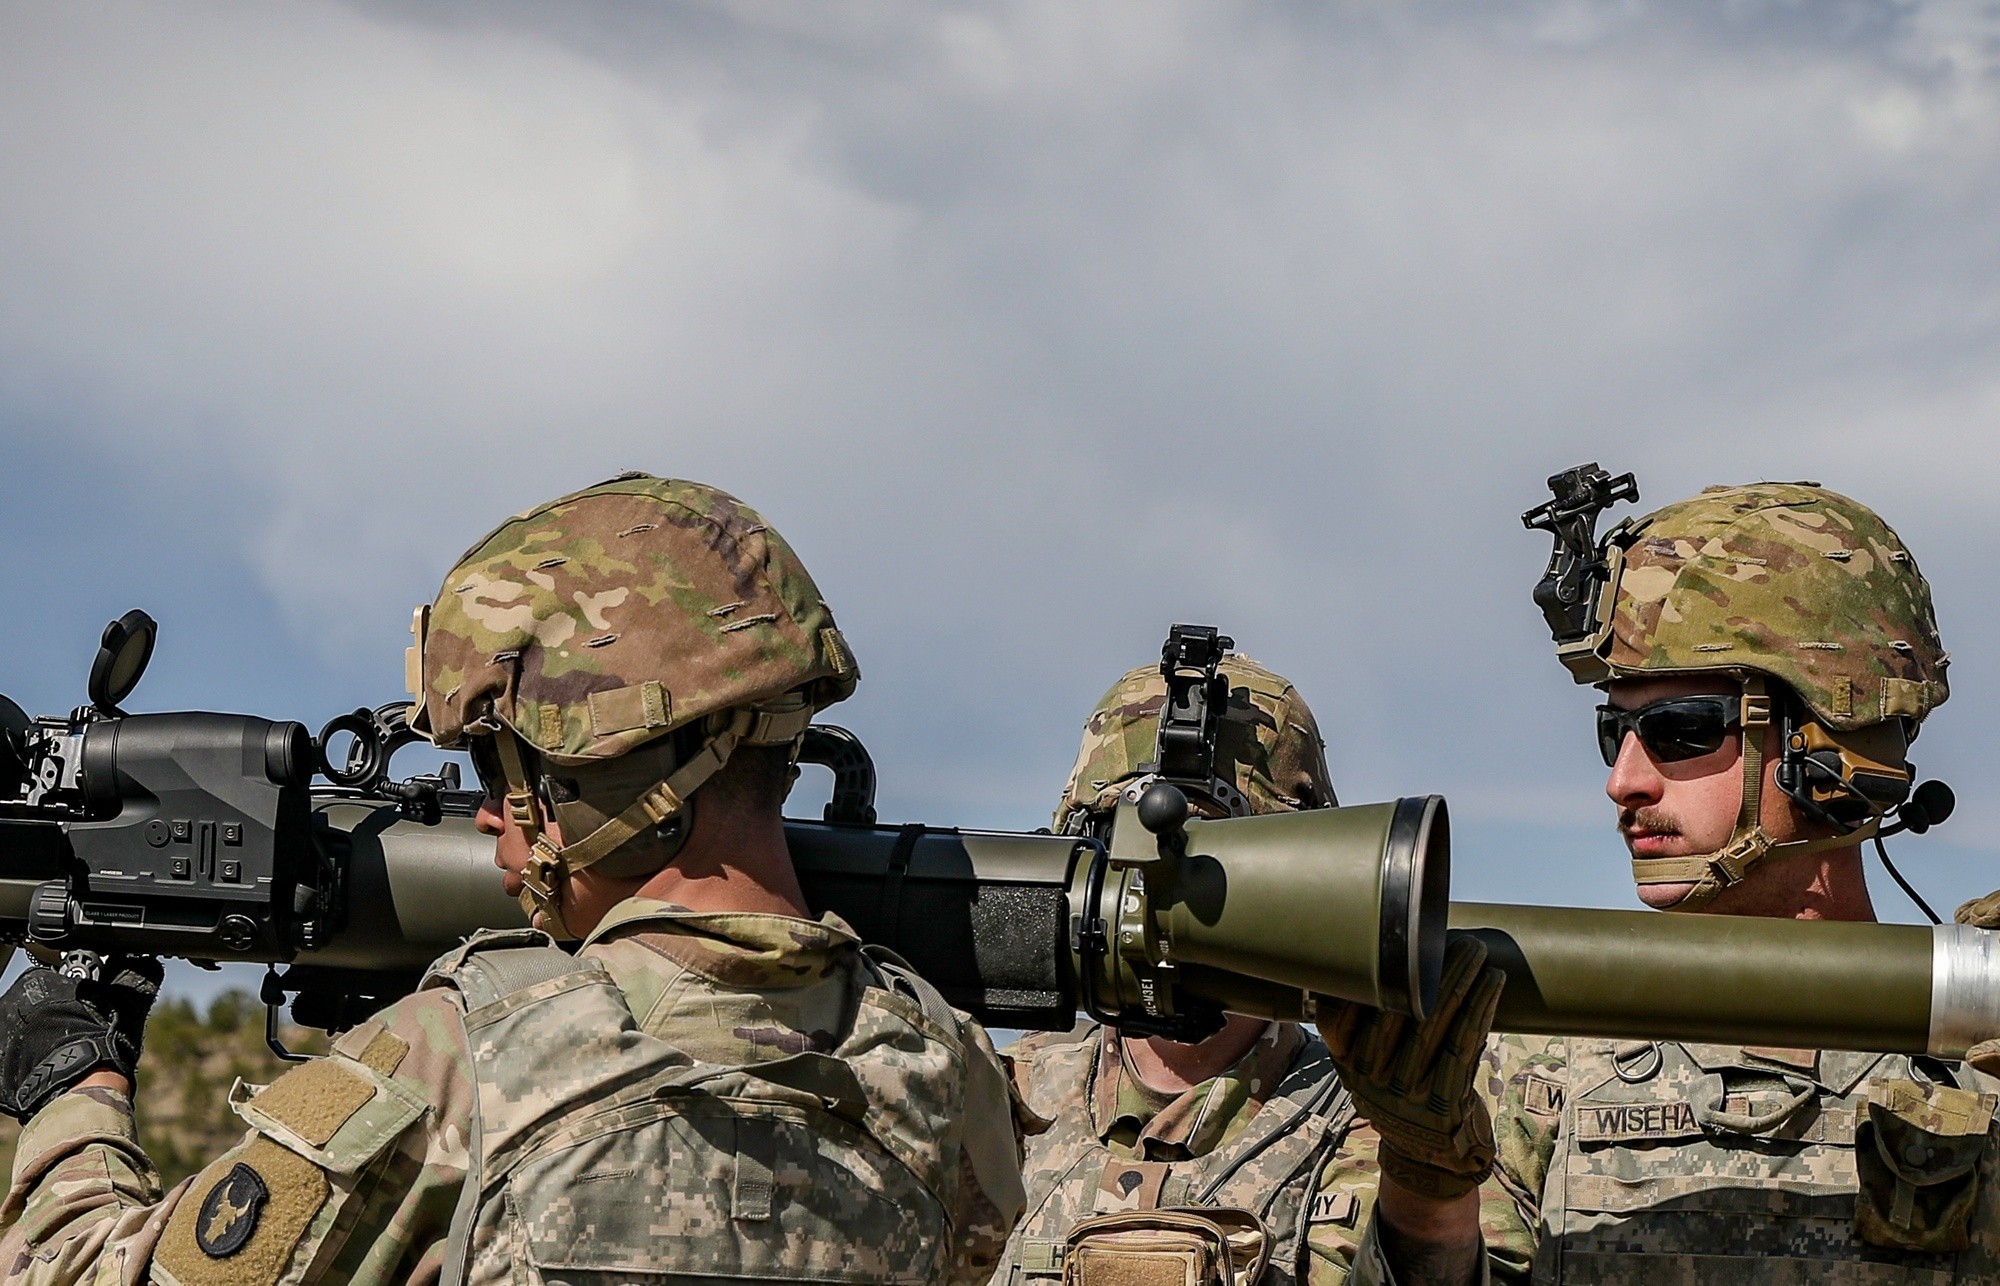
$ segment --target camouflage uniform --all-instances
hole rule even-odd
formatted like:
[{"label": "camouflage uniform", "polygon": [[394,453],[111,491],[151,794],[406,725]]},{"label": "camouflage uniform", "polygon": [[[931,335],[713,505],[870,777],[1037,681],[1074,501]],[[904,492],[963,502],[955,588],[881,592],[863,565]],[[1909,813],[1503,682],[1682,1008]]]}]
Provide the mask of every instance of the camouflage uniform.
[{"label": "camouflage uniform", "polygon": [[[556,1004],[532,1009],[533,1031],[475,1047],[467,1028],[486,1034],[522,1008],[519,1001],[467,1015],[467,996],[455,986],[432,985],[337,1039],[333,1056],[295,1068],[266,1089],[238,1086],[231,1098],[251,1127],[242,1143],[162,1199],[153,1167],[139,1150],[129,1100],[100,1090],[64,1094],[28,1124],[18,1148],[0,1260],[18,1283],[174,1281],[183,1286],[287,1280],[368,1283],[438,1280],[477,1129],[484,1134],[489,1181],[496,1152],[550,1126],[566,1103],[603,1099],[635,1075],[709,1065],[759,1067],[830,1053],[854,1071],[861,1098],[833,1128],[866,1132],[886,1146],[862,1147],[843,1137],[841,1156],[874,1162],[850,1183],[812,1186],[814,1138],[803,1126],[829,1124],[798,1104],[810,1096],[770,1084],[758,1105],[719,1097],[704,1115],[627,1104],[614,1130],[580,1123],[538,1162],[558,1169],[561,1187],[616,1199],[586,1207],[551,1202],[504,1225],[481,1223],[470,1281],[551,1281],[570,1272],[611,1272],[621,1280],[685,1280],[715,1274],[725,1262],[753,1278],[867,1281],[983,1280],[1011,1223],[955,1141],[962,1121],[1007,1122],[1007,1098],[963,1069],[998,1063],[976,1025],[962,1038],[931,1021],[915,999],[890,991],[842,924],[774,916],[697,914],[637,900],[622,904],[579,955],[592,968],[557,983]],[[718,1124],[764,1128],[762,1186],[745,1182],[735,1150],[701,1147]],[[247,1241],[228,1255],[208,1255],[197,1240],[227,1246],[231,1217],[248,1227]],[[726,1168],[711,1174],[668,1163],[683,1152],[720,1157]],[[240,1162],[260,1176],[269,1194],[253,1205],[251,1187],[236,1176]],[[586,1209],[596,1217],[582,1237],[574,1219]]]},{"label": "camouflage uniform", "polygon": [[1125,1209],[1196,1205],[1232,1206],[1249,1210],[1263,1219],[1273,1255],[1263,1282],[1343,1282],[1376,1188],[1374,1131],[1357,1120],[1320,1043],[1291,1024],[1272,1024],[1238,1064],[1162,1104],[1127,1069],[1116,1030],[1092,1025],[1070,1034],[1029,1036],[1010,1051],[1024,1102],[1054,1123],[1027,1143],[1027,1210],[993,1281],[1014,1286],[1060,1278],[1060,1249],[1069,1230],[1090,1215]]},{"label": "camouflage uniform", "polygon": [[[1531,1258],[1534,1281],[1609,1283],[1747,1282],[1942,1283],[2000,1280],[2000,1082],[1965,1065],[1893,1055],[1661,1042],[1505,1036],[1490,1043],[1485,1091],[1493,1100],[1500,1180],[1515,1198],[1516,1220],[1488,1219],[1485,1234],[1496,1277]],[[1768,678],[1797,700],[1802,736],[1824,735],[1822,762],[1904,768],[1904,740],[1948,692],[1928,587],[1899,538],[1868,508],[1809,483],[1714,488],[1612,533],[1611,572],[1600,603],[1595,672],[1577,655],[1565,658],[1582,682],[1715,672],[1744,681],[1746,717]],[[1744,738],[1743,808],[1730,848],[1703,857],[1634,860],[1635,875],[1702,881],[1696,905],[1756,866],[1812,846],[1771,843],[1757,823],[1761,728]],[[1829,842],[1851,846],[1874,827],[1872,820]],[[1357,1279],[1389,1281],[1379,1265]]]},{"label": "camouflage uniform", "polygon": [[1501,1037],[1493,1082],[1502,1176],[1522,1197],[1520,1231],[1488,1246],[1511,1261],[1532,1255],[1534,1281],[1607,1283],[1728,1282],[1952,1283],[2000,1281],[2000,1137],[1993,1120],[2000,1082],[1964,1066],[1893,1055],[1580,1039]]},{"label": "camouflage uniform", "polygon": [[[124,1096],[90,1090],[61,1095],[27,1124],[18,1149],[0,1253],[9,1281],[268,1285],[283,1282],[656,1282],[754,1278],[854,1282],[980,1280],[990,1273],[1021,1203],[1018,1145],[1006,1073],[983,1032],[893,963],[872,958],[838,920],[685,909],[629,898],[598,923],[574,958],[530,930],[484,936],[438,961],[421,990],[337,1039],[333,1054],[231,1098],[250,1128],[241,1144],[162,1198]],[[685,798],[742,744],[784,744],[814,711],[853,690],[855,666],[803,566],[753,511],[710,487],[628,475],[517,516],[471,550],[418,621],[413,676],[424,705],[414,720],[442,745],[504,743],[510,812],[526,833],[545,802],[561,816],[564,843],[535,836],[559,926],[562,879],[585,866],[636,876],[664,861],[652,830],[701,802]]]},{"label": "camouflage uniform", "polygon": [[[1374,1133],[1358,1122],[1321,1045],[1294,1024],[1271,1024],[1237,1065],[1168,1101],[1144,1088],[1126,1066],[1117,1030],[1089,1025],[1066,1035],[1031,1036],[1011,1050],[1020,1096],[1052,1127],[1028,1141],[1028,1208],[993,1281],[1010,1285],[1061,1278],[1063,1244],[1073,1227],[1095,1214],[1182,1204],[1246,1209],[1263,1219],[1271,1256],[1261,1281],[1341,1280],[1375,1188]],[[1319,731],[1310,709],[1288,681],[1240,655],[1229,655],[1217,667],[1229,687],[1217,732],[1213,783],[1188,783],[1197,804],[1226,813],[1233,806],[1261,813],[1330,806],[1334,801]],[[1059,831],[1077,831],[1095,824],[1144,777],[1157,753],[1159,718],[1167,691],[1156,664],[1131,670],[1108,690],[1086,722],[1082,744],[1053,821]]]}]

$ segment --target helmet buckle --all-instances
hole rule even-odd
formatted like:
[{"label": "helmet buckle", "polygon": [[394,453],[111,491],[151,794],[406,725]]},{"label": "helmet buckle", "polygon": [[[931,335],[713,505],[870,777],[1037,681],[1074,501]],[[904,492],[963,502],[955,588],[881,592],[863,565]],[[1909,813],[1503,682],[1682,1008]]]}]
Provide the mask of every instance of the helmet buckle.
[{"label": "helmet buckle", "polygon": [[539,901],[553,901],[556,894],[555,882],[560,873],[561,865],[560,859],[552,857],[538,849],[532,852],[522,871],[523,884],[537,893]]},{"label": "helmet buckle", "polygon": [[532,792],[510,790],[505,797],[511,823],[518,829],[531,835],[535,834],[539,828],[539,817]]}]

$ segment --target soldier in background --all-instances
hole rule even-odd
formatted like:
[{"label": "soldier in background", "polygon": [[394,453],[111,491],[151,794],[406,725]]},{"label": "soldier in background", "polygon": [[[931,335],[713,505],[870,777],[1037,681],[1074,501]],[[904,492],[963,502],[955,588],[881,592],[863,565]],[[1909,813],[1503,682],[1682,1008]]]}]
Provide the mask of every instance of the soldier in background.
[{"label": "soldier in background", "polygon": [[[1031,1035],[1010,1051],[1022,1099],[1053,1125],[1027,1142],[1027,1209],[993,1281],[1009,1285],[1060,1280],[1066,1243],[1077,1226],[1099,1215],[1177,1207],[1240,1208],[1260,1222],[1269,1257],[1264,1283],[1343,1281],[1374,1190],[1375,1138],[1358,1120],[1319,1042],[1297,1025],[1233,1015],[1219,1032],[1192,1045],[1088,1024],[1066,1035]],[[1195,813],[1210,817],[1330,807],[1336,801],[1314,717],[1291,683],[1239,655],[1229,655],[1218,666],[1230,690],[1218,727],[1214,785],[1184,787]],[[1158,664],[1131,671],[1106,694],[1086,722],[1081,750],[1054,819],[1059,833],[1102,835],[1117,804],[1150,784],[1166,687]]]},{"label": "soldier in background", "polygon": [[987,1278],[1022,1203],[1017,1144],[1006,1076],[984,1033],[896,963],[871,957],[835,917],[810,918],[785,846],[781,813],[799,740],[815,712],[853,692],[857,667],[813,581],[781,537],[733,497],[698,484],[627,475],[517,515],[472,547],[416,621],[413,725],[444,747],[469,749],[488,792],[478,825],[497,839],[496,861],[539,927],[482,934],[435,964],[420,990],[335,1040],[334,1051],[237,1100],[249,1128],[241,1143],[164,1198],[135,1132],[130,1088],[147,999],[140,984],[86,990],[46,969],[31,971],[0,1001],[0,1104],[25,1121],[5,1210],[0,1273],[21,1283],[516,1282],[746,1279],[916,1283]]},{"label": "soldier in background", "polygon": [[[1912,780],[1906,745],[1949,690],[1928,586],[1901,540],[1867,507],[1808,483],[1711,489],[1638,521],[1604,582],[1610,626],[1597,645],[1608,700],[1597,712],[1597,734],[1642,901],[1660,910],[1809,919],[1875,920],[1859,850]],[[1500,1168],[1521,1209],[1519,1244],[1486,1244],[1495,1271],[1532,1253],[1535,1282],[1989,1282],[2000,1278],[2000,1083],[1966,1065],[1896,1055],[1658,1042],[1506,1037],[1496,1042],[1491,1078]],[[1479,1235],[1468,1199],[1389,1198],[1387,1178],[1356,1280],[1458,1283],[1477,1279]],[[1389,1140],[1398,1126],[1386,1116],[1375,1121]]]}]

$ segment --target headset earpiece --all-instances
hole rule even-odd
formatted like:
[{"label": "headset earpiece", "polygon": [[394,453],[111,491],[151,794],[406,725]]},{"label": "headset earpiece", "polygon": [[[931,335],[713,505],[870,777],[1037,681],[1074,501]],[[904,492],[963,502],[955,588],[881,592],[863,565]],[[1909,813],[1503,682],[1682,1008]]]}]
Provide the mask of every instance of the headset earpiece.
[{"label": "headset earpiece", "polygon": [[1783,747],[1773,778],[1781,790],[1815,820],[1851,829],[1896,808],[1909,797],[1915,775],[1906,758],[1907,736],[1899,721],[1835,735],[1793,699],[1786,700]]}]

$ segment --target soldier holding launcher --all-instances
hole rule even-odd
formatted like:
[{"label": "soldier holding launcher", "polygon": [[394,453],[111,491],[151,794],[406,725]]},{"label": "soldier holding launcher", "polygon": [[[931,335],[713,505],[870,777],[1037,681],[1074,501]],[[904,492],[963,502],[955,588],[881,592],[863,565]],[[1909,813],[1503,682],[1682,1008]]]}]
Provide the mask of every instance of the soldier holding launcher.
[{"label": "soldier holding launcher", "polygon": [[[1813,484],[1762,484],[1712,489],[1622,526],[1570,564],[1570,590],[1539,594],[1572,672],[1606,691],[1596,722],[1611,797],[1643,902],[1676,913],[1873,921],[1860,849],[1912,789],[1907,744],[1949,690],[1928,586],[1903,542],[1866,506]],[[2000,1082],[1963,1064],[1897,1055],[1658,1042],[1507,1037],[1496,1042],[1497,1151],[1502,1180],[1518,1197],[1519,1239],[1486,1237],[1494,1275],[1531,1254],[1535,1282],[1985,1282],[2000,1276],[2000,1138],[1994,1120]],[[1357,1281],[1467,1282],[1483,1275],[1472,1201],[1391,1192],[1385,1175],[1378,1219],[1365,1240]],[[1407,1130],[1391,1111],[1374,1118],[1388,1145]],[[1459,1099],[1474,1122],[1482,1105]]]},{"label": "soldier holding launcher", "polygon": [[754,512],[713,487],[628,474],[513,517],[470,549],[418,617],[410,680],[420,703],[412,722],[442,747],[469,749],[488,792],[478,824],[496,839],[501,877],[532,911],[537,929],[482,934],[434,964],[422,989],[336,1039],[334,1051],[239,1099],[243,1141],[167,1195],[138,1144],[130,1095],[149,994],[143,977],[95,986],[34,969],[0,999],[0,1106],[25,1121],[5,1210],[0,1272],[20,1283],[526,1282],[749,1279],[913,1283],[987,1278],[1022,1203],[1017,1146],[1006,1076],[984,1033],[893,960],[876,959],[836,917],[810,918],[785,846],[781,815],[798,741],[815,712],[853,692],[857,667],[814,583],[788,545]]},{"label": "soldier holding launcher", "polygon": [[[1032,1035],[1010,1051],[1022,1098],[1052,1125],[1027,1144],[1027,1213],[1010,1240],[995,1286],[1060,1281],[1066,1258],[1114,1272],[1120,1248],[1143,1230],[1171,1236],[1174,1218],[1148,1219],[1161,1209],[1180,1208],[1211,1219],[1229,1212],[1262,1237],[1264,1283],[1343,1281],[1374,1192],[1374,1135],[1361,1123],[1318,1041],[1296,1025],[1234,1015],[1212,1036],[1188,1042],[1090,1023],[1067,1035]],[[1315,718],[1289,681],[1232,652],[1215,666],[1226,700],[1217,713],[1209,782],[1180,781],[1197,815],[1216,817],[1328,807],[1336,803]],[[1053,821],[1060,834],[1104,834],[1119,800],[1136,799],[1159,775],[1161,721],[1169,689],[1158,664],[1133,669],[1107,692],[1085,724],[1082,747]]]}]

